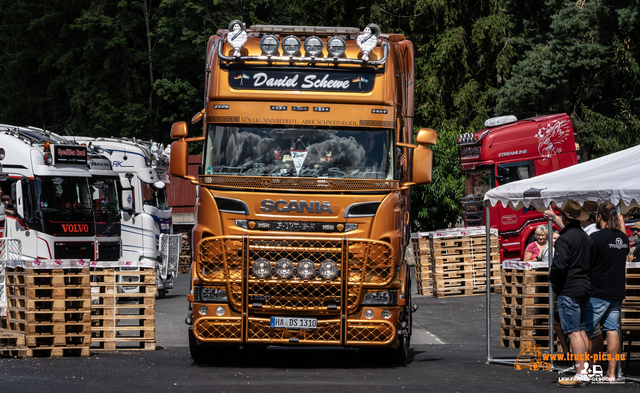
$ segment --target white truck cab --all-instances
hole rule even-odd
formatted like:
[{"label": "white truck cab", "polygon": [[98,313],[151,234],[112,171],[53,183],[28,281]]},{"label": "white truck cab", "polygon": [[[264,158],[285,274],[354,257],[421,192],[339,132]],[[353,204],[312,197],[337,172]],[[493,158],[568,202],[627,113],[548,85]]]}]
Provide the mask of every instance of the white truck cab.
[{"label": "white truck cab", "polygon": [[0,125],[0,160],[4,172],[0,179],[0,198],[6,214],[5,237],[21,240],[22,246],[22,257],[41,260],[68,259],[80,259],[89,261],[94,259],[95,223],[90,201],[88,180],[91,176],[87,163],[87,147],[72,144],[67,140],[55,134],[37,128]]},{"label": "white truck cab", "polygon": [[85,143],[89,148],[98,147],[102,155],[110,160],[113,170],[118,173],[123,190],[121,215],[122,261],[138,261],[151,260],[156,263],[157,271],[158,295],[162,298],[173,286],[173,281],[177,274],[180,243],[180,235],[173,235],[172,210],[168,204],[166,186],[170,183],[167,169],[169,158],[161,147],[153,142],[124,138],[105,138],[73,137],[78,143]]}]

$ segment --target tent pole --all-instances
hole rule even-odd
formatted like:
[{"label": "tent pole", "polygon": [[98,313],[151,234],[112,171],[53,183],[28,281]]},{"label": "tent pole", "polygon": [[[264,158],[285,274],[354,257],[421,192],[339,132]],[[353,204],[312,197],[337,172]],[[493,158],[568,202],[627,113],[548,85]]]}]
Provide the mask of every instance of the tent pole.
[{"label": "tent pole", "polygon": [[[549,280],[548,288],[549,292],[549,353],[552,355],[555,353],[554,322],[554,318],[553,289]],[[547,224],[548,226],[548,264],[549,278],[551,274],[551,269],[553,258],[554,253],[553,236],[553,222],[550,217]],[[550,361],[551,369],[554,370],[554,357],[555,356],[550,356]],[[549,208],[552,209],[551,205]]]},{"label": "tent pole", "polygon": [[491,292],[491,268],[490,225],[490,202],[486,201],[484,209],[486,222],[485,221],[486,237],[486,314],[487,322],[486,320],[487,328],[487,363],[491,362],[491,300],[490,296]]},{"label": "tent pole", "polygon": [[[622,367],[621,358],[623,342],[621,321],[622,317],[622,311],[618,312],[619,317],[618,322],[619,329],[618,333],[619,337],[619,348],[617,364],[617,372],[616,376],[618,380],[622,377],[622,373],[621,369]],[[617,203],[616,210],[617,214],[620,214],[621,210],[620,203]],[[626,229],[623,224],[622,232],[626,233]],[[625,276],[626,274],[626,267],[625,269]],[[623,301],[624,303],[624,298]]]}]

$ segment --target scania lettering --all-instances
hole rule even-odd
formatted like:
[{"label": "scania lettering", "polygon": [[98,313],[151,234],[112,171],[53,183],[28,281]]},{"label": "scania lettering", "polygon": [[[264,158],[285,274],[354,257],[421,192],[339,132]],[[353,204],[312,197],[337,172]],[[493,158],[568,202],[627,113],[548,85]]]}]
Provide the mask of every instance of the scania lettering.
[{"label": "scania lettering", "polygon": [[[490,189],[496,186],[550,172],[577,164],[577,152],[571,120],[565,113],[535,117],[518,121],[515,116],[504,116],[490,119],[485,122],[485,128],[475,133],[466,133],[458,137],[458,144],[461,149],[460,161],[462,170],[465,175],[465,195],[462,199],[463,218],[466,225],[477,226],[485,224],[484,208],[482,204],[483,195]],[[501,259],[523,259],[525,246],[533,241],[535,228],[544,222],[542,214],[533,207],[528,206],[516,211],[498,204],[491,208],[491,227],[498,229],[501,246]]]},{"label": "scania lettering", "polygon": [[[74,137],[75,140],[99,149],[101,155],[110,160],[114,171],[119,175],[118,184],[114,182],[112,186],[122,187],[122,208],[119,213],[122,235],[122,261],[143,261],[156,263],[157,271],[158,296],[162,297],[172,289],[178,270],[179,249],[181,245],[180,235],[173,235],[172,210],[168,205],[166,187],[170,182],[166,170],[169,158],[168,153],[162,146],[154,142],[125,138],[102,138]],[[124,281],[132,280],[135,276],[123,276],[118,277]],[[136,287],[132,285],[128,290],[135,291]]]},{"label": "scania lettering", "polygon": [[329,202],[323,202],[313,201],[309,203],[305,201],[300,201],[300,202],[293,200],[289,202],[283,200],[279,200],[275,202],[271,200],[262,200],[260,210],[267,212],[275,211],[280,212],[288,212],[293,211],[301,213],[305,211],[309,213],[320,213],[324,212],[333,213]]},{"label": "scania lettering", "polygon": [[[242,22],[233,21],[234,34],[223,29],[209,39],[206,67],[204,108],[192,121],[203,121],[202,134],[189,138],[185,121],[173,124],[170,173],[197,185],[193,234],[190,304],[187,319],[191,355],[195,362],[205,362],[233,348],[279,346],[335,346],[376,349],[398,364],[406,361],[412,330],[411,279],[404,250],[409,240],[410,186],[431,181],[432,151],[425,146],[436,144],[435,131],[421,128],[414,142],[414,53],[412,44],[402,34],[382,34],[374,23],[364,28],[289,26],[253,26],[246,31]],[[187,175],[188,144],[192,142],[203,142],[203,160],[196,177]],[[313,49],[294,46],[301,42],[315,42]]]},{"label": "scania lettering", "polygon": [[8,125],[0,125],[0,155],[4,173],[0,179],[0,188],[7,218],[5,232],[6,237],[21,240],[23,258],[47,260],[80,259],[88,261],[95,259],[95,230],[94,217],[91,207],[89,184],[91,176],[87,163],[86,147],[75,145],[71,141],[45,130],[29,127],[19,127]]}]

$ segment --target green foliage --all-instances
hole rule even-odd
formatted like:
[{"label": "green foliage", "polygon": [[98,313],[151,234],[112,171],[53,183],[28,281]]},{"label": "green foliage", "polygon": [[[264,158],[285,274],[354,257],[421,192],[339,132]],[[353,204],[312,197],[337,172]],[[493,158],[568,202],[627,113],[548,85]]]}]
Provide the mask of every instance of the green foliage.
[{"label": "green foliage", "polygon": [[[608,153],[640,143],[635,120],[640,116],[640,109],[636,93],[640,87],[640,75],[638,64],[640,34],[637,21],[640,1],[628,2],[611,0],[602,2],[586,1],[548,1],[537,11],[523,14],[520,2],[512,2],[510,9],[514,25],[521,28],[521,36],[518,42],[522,55],[512,71],[510,79],[500,91],[495,114],[513,113],[521,117],[552,113],[568,113],[572,117],[577,141],[581,147],[581,155],[583,159]],[[545,21],[550,22],[530,31],[532,21]]]},{"label": "green foliage", "polygon": [[458,135],[463,132],[463,128],[446,122],[439,130],[437,145],[432,147],[433,155],[433,176],[431,184],[412,187],[412,203],[411,207],[412,221],[412,231],[429,231],[446,228],[453,226],[457,223],[461,214],[461,199],[463,195],[464,179],[460,169],[459,159],[460,153],[455,142]]}]

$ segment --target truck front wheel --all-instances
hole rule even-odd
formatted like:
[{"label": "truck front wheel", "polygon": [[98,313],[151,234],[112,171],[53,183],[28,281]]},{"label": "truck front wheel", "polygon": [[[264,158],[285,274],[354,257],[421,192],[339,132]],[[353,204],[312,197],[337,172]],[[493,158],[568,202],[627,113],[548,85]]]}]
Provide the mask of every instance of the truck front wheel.
[{"label": "truck front wheel", "polygon": [[199,364],[216,363],[223,363],[230,348],[226,346],[214,345],[206,345],[198,343],[191,329],[188,329],[189,347],[191,356],[194,362]]}]

